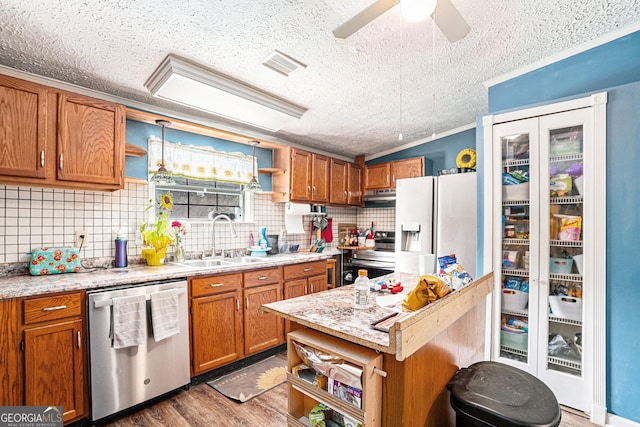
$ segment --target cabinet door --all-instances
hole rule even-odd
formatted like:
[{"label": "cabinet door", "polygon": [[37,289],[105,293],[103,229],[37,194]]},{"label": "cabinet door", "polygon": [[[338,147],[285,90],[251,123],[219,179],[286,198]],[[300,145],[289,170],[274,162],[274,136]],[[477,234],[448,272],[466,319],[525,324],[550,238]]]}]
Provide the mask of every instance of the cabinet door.
[{"label": "cabinet door", "polygon": [[284,340],[283,327],[281,318],[271,313],[260,313],[260,307],[264,304],[279,301],[282,290],[280,283],[250,288],[244,290],[244,325],[245,355],[254,354],[264,350],[281,344]]},{"label": "cabinet door", "polygon": [[16,177],[45,178],[46,119],[47,91],[45,87],[36,84],[5,76],[0,76],[0,175]]},{"label": "cabinet door", "polygon": [[291,155],[291,181],[290,185],[291,193],[291,200],[296,201],[307,202],[311,201],[311,180],[312,158],[312,153],[294,149]]},{"label": "cabinet door", "polygon": [[360,206],[362,201],[362,175],[361,168],[357,165],[353,163],[348,163],[347,180],[347,204],[351,205]]},{"label": "cabinet door", "polygon": [[312,159],[312,182],[311,180],[312,193],[311,200],[316,203],[325,204],[329,202],[329,184],[330,180],[329,171],[330,171],[329,158],[321,155],[313,154]]},{"label": "cabinet door", "polygon": [[327,277],[326,272],[325,274],[313,276],[308,278],[308,292],[309,294],[318,292],[323,291],[328,289]]},{"label": "cabinet door", "polygon": [[85,388],[82,328],[82,319],[51,325],[27,329],[24,332],[25,346],[25,404],[29,406],[62,406],[64,410],[63,419],[66,422],[85,415]]},{"label": "cabinet door", "polygon": [[[299,278],[301,279],[289,280],[284,283],[284,299],[294,298],[305,295],[307,292],[307,278]],[[295,324],[295,323],[285,319],[284,324],[285,332],[285,336],[289,334],[293,330],[292,323]]]},{"label": "cabinet door", "polygon": [[330,166],[331,173],[329,202],[332,204],[338,204],[342,205],[347,203],[347,185],[348,169],[347,162],[336,159],[331,159]]},{"label": "cabinet door", "polygon": [[2,325],[2,330],[0,333],[0,359],[3,361],[0,364],[0,406],[17,406],[24,405],[23,388],[24,383],[23,378],[23,354],[20,350],[20,344],[22,340],[22,333],[21,322],[22,318],[21,303],[18,299],[5,299],[0,301],[0,325]]},{"label": "cabinet door", "polygon": [[386,189],[390,188],[390,163],[382,163],[380,164],[369,165],[365,167],[365,189],[368,190],[382,189]]},{"label": "cabinet door", "polygon": [[391,187],[395,188],[397,179],[411,178],[415,177],[424,176],[423,165],[423,158],[412,158],[410,159],[402,160],[391,162]]},{"label": "cabinet door", "polygon": [[118,105],[75,95],[62,93],[58,98],[58,141],[57,178],[64,181],[103,184],[119,187],[123,184],[124,142],[124,108]]},{"label": "cabinet door", "polygon": [[242,321],[239,290],[206,297],[192,299],[192,346],[193,352],[192,373],[196,375],[236,360],[243,356]]}]

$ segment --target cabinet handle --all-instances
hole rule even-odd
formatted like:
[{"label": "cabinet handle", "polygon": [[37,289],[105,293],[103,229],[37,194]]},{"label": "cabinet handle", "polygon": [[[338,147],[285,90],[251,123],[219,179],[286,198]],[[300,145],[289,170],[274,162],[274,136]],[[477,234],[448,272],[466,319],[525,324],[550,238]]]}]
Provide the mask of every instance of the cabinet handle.
[{"label": "cabinet handle", "polygon": [[63,161],[64,161],[63,157],[63,153],[61,153],[59,159],[59,167],[61,171],[63,168]]},{"label": "cabinet handle", "polygon": [[224,285],[223,283],[213,283],[209,285],[212,287],[220,287]]},{"label": "cabinet handle", "polygon": [[345,191],[344,193],[345,197],[349,197],[351,196],[350,193],[352,192],[349,192]]},{"label": "cabinet handle", "polygon": [[309,293],[308,290],[307,284],[305,284],[304,287],[304,293],[307,294]]},{"label": "cabinet handle", "polygon": [[77,331],[77,343],[78,349],[81,349],[81,335],[80,331]]},{"label": "cabinet handle", "polygon": [[310,186],[307,186],[307,197],[310,193]]},{"label": "cabinet handle", "polygon": [[45,163],[45,153],[43,149],[41,152],[41,156],[40,161],[41,167],[44,167]]},{"label": "cabinet handle", "polygon": [[309,267],[305,268],[303,268],[305,269],[302,271],[307,272],[311,271],[311,268],[307,268]]},{"label": "cabinet handle", "polygon": [[250,308],[249,307],[249,298],[247,297],[245,297],[245,301],[246,309]]},{"label": "cabinet handle", "polygon": [[383,377],[387,377],[387,372],[382,370],[380,370],[374,367],[372,372],[382,376]]},{"label": "cabinet handle", "polygon": [[389,175],[387,175],[386,178],[386,182],[389,183]]},{"label": "cabinet handle", "polygon": [[240,306],[239,299],[236,299],[237,308],[237,312],[240,312]]},{"label": "cabinet handle", "polygon": [[48,312],[49,311],[55,311],[65,309],[68,307],[65,305],[60,305],[62,306],[48,307],[42,308],[42,311]]},{"label": "cabinet handle", "polygon": [[261,276],[257,279],[260,280],[264,280],[268,279],[268,276]]},{"label": "cabinet handle", "polygon": [[315,196],[317,193],[316,186],[313,186],[313,195]]}]

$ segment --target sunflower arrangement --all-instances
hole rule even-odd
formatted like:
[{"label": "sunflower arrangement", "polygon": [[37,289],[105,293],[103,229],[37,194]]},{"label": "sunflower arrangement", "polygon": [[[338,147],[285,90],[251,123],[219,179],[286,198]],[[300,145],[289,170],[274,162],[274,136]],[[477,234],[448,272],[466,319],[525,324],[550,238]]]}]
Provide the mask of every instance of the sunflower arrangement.
[{"label": "sunflower arrangement", "polygon": [[[169,192],[161,195],[156,204],[156,219],[154,223],[143,223],[140,229],[144,242],[145,246],[152,246],[152,248],[145,248],[142,252],[142,257],[147,260],[148,265],[158,265],[162,264],[167,251],[167,247],[174,243],[174,234],[172,228],[169,223],[168,219],[173,207],[173,200]],[[145,212],[149,211],[154,205],[154,200],[150,198],[149,204],[145,210]]]}]

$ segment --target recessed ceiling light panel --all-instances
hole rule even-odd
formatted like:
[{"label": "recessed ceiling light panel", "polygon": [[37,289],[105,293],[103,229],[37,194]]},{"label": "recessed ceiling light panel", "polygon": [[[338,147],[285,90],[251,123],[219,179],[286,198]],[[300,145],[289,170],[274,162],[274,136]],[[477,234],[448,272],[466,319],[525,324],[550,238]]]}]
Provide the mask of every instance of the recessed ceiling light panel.
[{"label": "recessed ceiling light panel", "polygon": [[169,54],[144,85],[154,96],[207,112],[252,126],[275,132],[292,121],[300,118],[307,110],[244,83],[222,74],[191,63]]}]

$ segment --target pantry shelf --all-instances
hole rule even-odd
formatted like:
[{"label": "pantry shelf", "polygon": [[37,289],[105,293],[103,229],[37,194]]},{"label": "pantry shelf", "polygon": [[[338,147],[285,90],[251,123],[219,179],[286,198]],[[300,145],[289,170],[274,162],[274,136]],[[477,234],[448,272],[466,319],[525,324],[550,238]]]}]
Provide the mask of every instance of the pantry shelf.
[{"label": "pantry shelf", "polygon": [[571,369],[578,371],[581,371],[582,367],[582,366],[581,362],[571,360],[562,358],[549,356],[547,361],[551,364]]},{"label": "pantry shelf", "polygon": [[582,326],[582,322],[581,321],[558,317],[551,315],[549,317],[549,321],[552,322],[559,323],[576,326]]}]

